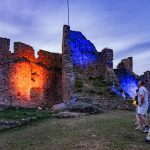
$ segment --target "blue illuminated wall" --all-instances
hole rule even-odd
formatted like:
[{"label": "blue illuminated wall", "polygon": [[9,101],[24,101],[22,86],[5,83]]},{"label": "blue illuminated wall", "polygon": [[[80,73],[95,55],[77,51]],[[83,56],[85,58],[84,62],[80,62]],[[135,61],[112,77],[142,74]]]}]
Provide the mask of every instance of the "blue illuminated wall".
[{"label": "blue illuminated wall", "polygon": [[120,87],[132,98],[134,97],[136,93],[136,89],[138,88],[138,81],[134,75],[130,72],[124,71],[115,71],[118,78],[119,79]]},{"label": "blue illuminated wall", "polygon": [[[99,55],[94,45],[88,40],[87,40],[81,32],[74,31],[70,31],[69,40],[70,50],[71,48],[72,54],[72,59],[73,65],[77,66],[75,71],[77,75],[80,74],[86,75],[86,72],[91,75],[90,73],[92,69],[87,71],[86,69],[90,68],[89,66],[90,64],[95,64],[99,61],[98,66],[100,66],[100,69],[99,67],[99,72],[103,70],[101,68],[102,66],[111,68],[113,67],[112,62],[113,53],[112,50],[108,49],[107,51],[108,51],[106,54],[106,50],[103,50],[101,54],[102,55]],[[118,88],[112,86],[112,91],[119,95],[121,95],[121,89],[131,97],[134,97],[136,90],[138,86],[138,82],[134,75],[130,72],[119,70],[115,72],[118,78],[120,85],[120,87]],[[84,70],[79,73],[79,68],[82,69]],[[98,60],[102,60],[102,62],[100,61]],[[94,65],[92,66],[96,67]],[[110,55],[105,55],[108,54]],[[93,74],[95,73],[94,71]],[[105,68],[104,69],[105,72]],[[96,73],[98,73],[97,71]],[[103,65],[101,66],[100,65]]]},{"label": "blue illuminated wall", "polygon": [[81,32],[71,31],[70,32],[70,47],[72,51],[72,56],[73,64],[75,65],[87,67],[89,63],[90,64],[95,63],[97,60],[97,50],[96,50],[94,45],[88,40],[87,40]]}]

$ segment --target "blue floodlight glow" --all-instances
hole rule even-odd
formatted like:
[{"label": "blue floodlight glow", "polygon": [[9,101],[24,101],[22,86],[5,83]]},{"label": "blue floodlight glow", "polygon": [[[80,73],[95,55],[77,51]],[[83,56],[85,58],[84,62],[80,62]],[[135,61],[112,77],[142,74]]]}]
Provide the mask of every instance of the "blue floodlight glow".
[{"label": "blue floodlight glow", "polygon": [[70,32],[70,47],[72,51],[72,60],[74,65],[78,65],[84,67],[85,67],[89,64],[95,63],[97,60],[97,51],[94,45],[88,40],[87,40],[81,32],[71,31]]},{"label": "blue floodlight glow", "polygon": [[120,89],[121,88],[115,87],[114,82],[113,85],[112,84],[111,89],[116,95],[121,96]]},{"label": "blue floodlight glow", "polygon": [[136,89],[138,88],[138,81],[135,77],[135,76],[128,72],[125,71],[117,73],[118,78],[119,80],[120,86],[132,99],[134,97],[136,93]]}]

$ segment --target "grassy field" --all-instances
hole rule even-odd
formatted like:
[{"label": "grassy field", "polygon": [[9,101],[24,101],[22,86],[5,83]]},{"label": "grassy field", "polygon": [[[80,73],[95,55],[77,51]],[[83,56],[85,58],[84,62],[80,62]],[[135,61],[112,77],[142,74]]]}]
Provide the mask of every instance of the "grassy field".
[{"label": "grassy field", "polygon": [[36,109],[32,108],[34,109],[19,108],[15,109],[16,108],[14,108],[10,109],[0,110],[0,120],[18,120],[23,118],[34,117],[40,117],[38,118],[42,117],[45,118],[43,117],[50,116],[52,114],[50,110],[49,109],[45,110],[40,110]]},{"label": "grassy field", "polygon": [[39,122],[35,122],[29,125],[23,127],[5,131],[0,133],[0,150],[108,150],[122,150],[126,149],[131,150],[133,149],[138,150],[150,150],[150,145],[144,143],[144,141],[146,134],[139,132],[134,130],[134,124],[133,126],[134,118],[134,112],[124,111],[113,111],[99,115],[88,116],[79,118],[69,119],[49,119],[43,120]]}]

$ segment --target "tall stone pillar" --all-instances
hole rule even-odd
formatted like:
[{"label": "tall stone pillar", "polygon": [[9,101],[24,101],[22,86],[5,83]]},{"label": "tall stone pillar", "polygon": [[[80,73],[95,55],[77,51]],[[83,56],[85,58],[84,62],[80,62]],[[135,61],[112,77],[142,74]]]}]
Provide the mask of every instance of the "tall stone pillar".
[{"label": "tall stone pillar", "polygon": [[72,52],[70,46],[70,27],[66,25],[65,24],[63,28],[63,32],[62,49],[62,82],[63,86],[62,84],[63,94],[63,101],[65,101],[69,100],[74,92],[75,86],[75,78],[73,66],[72,57]]},{"label": "tall stone pillar", "polygon": [[117,77],[113,69],[113,50],[108,48],[104,48],[101,53],[100,57],[101,61],[101,66],[104,74],[104,78],[107,80],[112,82],[116,84],[119,84]]},{"label": "tall stone pillar", "polygon": [[108,68],[106,67],[113,69],[113,50],[108,48],[104,48],[101,53],[101,63],[104,68]]}]

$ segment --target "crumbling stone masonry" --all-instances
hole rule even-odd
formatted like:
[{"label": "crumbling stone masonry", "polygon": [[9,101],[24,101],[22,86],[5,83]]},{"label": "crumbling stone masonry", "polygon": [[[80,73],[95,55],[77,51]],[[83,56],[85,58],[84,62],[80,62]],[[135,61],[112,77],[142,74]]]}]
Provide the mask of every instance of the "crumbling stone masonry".
[{"label": "crumbling stone masonry", "polygon": [[[50,106],[60,102],[69,100],[71,97],[76,95],[75,83],[77,79],[86,79],[103,77],[106,80],[113,84],[113,89],[117,92],[115,85],[119,86],[131,97],[133,96],[135,91],[137,87],[137,82],[139,77],[133,72],[133,62],[132,57],[123,60],[118,64],[117,69],[113,69],[113,50],[108,48],[104,48],[101,52],[98,52],[93,44],[88,40],[85,37],[81,32],[75,31],[70,30],[70,26],[64,25],[63,31],[62,48],[62,54],[52,53],[42,50],[38,50],[38,58],[35,58],[34,53],[34,48],[26,44],[19,42],[14,42],[14,51],[13,53],[9,51],[10,45],[10,40],[5,38],[0,38],[0,105],[16,106],[27,107]],[[150,91],[150,75],[149,71],[144,73],[140,78],[147,82],[146,86]]]},{"label": "crumbling stone masonry", "polygon": [[120,60],[122,61],[118,64],[117,69],[126,71],[133,72],[133,61],[132,57],[128,57],[127,59]]},{"label": "crumbling stone masonry", "polygon": [[[69,27],[70,26],[65,26],[65,33],[67,33],[67,37],[63,39],[63,43],[65,40],[66,47],[63,47],[63,52],[67,51],[68,55],[68,59],[67,66],[65,63],[65,69],[68,74],[67,82],[63,82],[68,84],[67,85],[64,89],[65,93],[65,95],[69,95],[70,98],[74,93],[75,92],[74,85],[76,80],[85,78],[88,79],[92,77],[94,78],[103,77],[108,81],[114,85],[112,86],[116,85],[116,90],[115,91],[120,94],[122,90],[130,97],[134,97],[136,89],[138,88],[137,83],[138,85],[139,76],[134,73],[133,70],[133,61],[132,57],[128,57],[127,59],[124,59],[118,64],[117,69],[113,69],[113,50],[108,48],[103,49],[101,52],[98,52],[93,44],[88,40],[85,37],[81,32],[75,31],[71,31]],[[147,80],[147,87],[150,85],[148,81],[149,81],[149,77],[148,73],[146,73],[142,76],[144,80]],[[66,55],[61,55],[64,57]],[[64,71],[64,68],[61,69]]]},{"label": "crumbling stone masonry", "polygon": [[63,90],[63,100],[65,101],[70,99],[74,92],[75,88],[75,76],[73,68],[72,53],[69,42],[70,42],[70,27],[65,25],[63,29],[63,33],[62,50],[62,56],[63,54],[62,61],[62,80],[63,86],[62,84]]},{"label": "crumbling stone masonry", "polygon": [[86,39],[82,33],[77,31],[71,31],[69,26],[64,25],[63,37],[62,48],[63,52],[62,57],[62,61],[63,65],[62,66],[62,70],[63,94],[63,98],[64,100],[68,100],[69,98],[75,94],[75,82],[77,79],[81,79],[85,78],[87,79],[93,77],[93,78],[102,77],[102,76],[107,80],[117,83],[118,83],[118,80],[116,75],[113,69],[113,50],[111,49],[106,48],[101,51],[103,52],[98,52],[95,47],[90,41]]},{"label": "crumbling stone masonry", "polygon": [[14,53],[9,52],[10,39],[0,38],[0,105],[20,106],[23,107],[35,107],[48,105],[52,105],[62,101],[62,94],[61,87],[62,89],[61,76],[62,78],[61,71],[61,54],[52,53],[41,50],[38,53],[38,58],[35,58],[34,53],[34,49],[30,46],[23,43],[17,42],[14,43]]},{"label": "crumbling stone masonry", "polygon": [[127,96],[133,97],[135,96],[135,92],[138,87],[138,84],[139,76],[134,73],[133,70],[133,61],[132,57],[128,57],[127,59],[120,60],[122,61],[118,64],[117,69],[115,69],[115,74],[116,74],[119,81],[119,84],[122,89],[129,95]]}]

